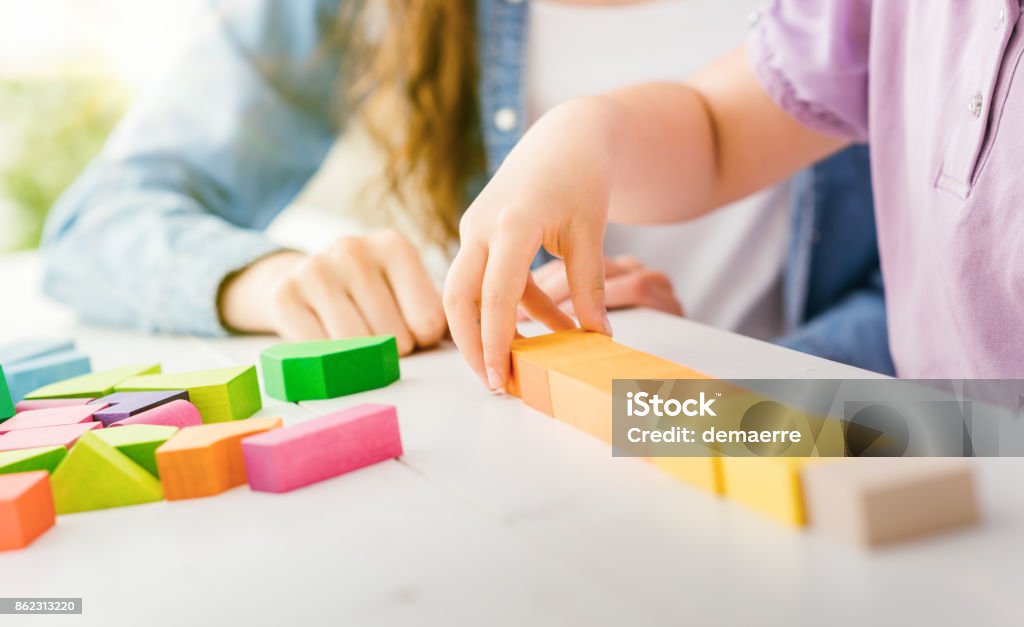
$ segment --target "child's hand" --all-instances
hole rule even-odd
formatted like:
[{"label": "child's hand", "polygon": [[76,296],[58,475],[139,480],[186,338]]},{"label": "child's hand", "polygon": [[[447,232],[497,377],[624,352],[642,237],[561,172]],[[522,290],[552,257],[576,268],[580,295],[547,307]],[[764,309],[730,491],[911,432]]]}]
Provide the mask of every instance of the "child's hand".
[{"label": "child's hand", "polygon": [[[613,258],[605,258],[605,284],[606,304],[609,310],[637,307],[643,307],[678,316],[683,316],[683,308],[675,294],[669,277],[663,273],[647,267],[638,259],[626,255]],[[568,315],[574,316],[564,264],[561,260],[552,260],[532,273],[533,281],[544,292]],[[521,321],[530,318],[525,311],[521,311],[519,317]]]},{"label": "child's hand", "polygon": [[229,327],[242,331],[276,333],[289,340],[355,337],[373,335],[394,335],[401,355],[406,355],[416,348],[435,345],[447,331],[440,296],[433,285],[416,248],[402,236],[391,230],[369,237],[342,237],[323,252],[312,255],[286,252],[267,257],[244,270],[225,285],[221,300],[221,315]]},{"label": "child's hand", "polygon": [[517,307],[521,305],[528,315],[554,329],[573,328],[575,323],[536,285],[530,274],[530,263],[540,246],[566,260],[565,269],[574,310],[583,328],[608,334],[612,333],[605,311],[605,281],[602,249],[609,201],[608,141],[593,129],[602,127],[606,109],[597,98],[569,102],[546,115],[525,135],[490,182],[465,213],[461,223],[461,247],[446,280],[444,302],[453,339],[477,374],[493,389],[500,389],[507,381],[509,348],[516,332]]},{"label": "child's hand", "polygon": [[611,333],[605,314],[605,289],[602,241],[609,216],[624,223],[664,223],[691,219],[780,180],[847,144],[847,140],[822,134],[803,126],[778,106],[760,86],[742,47],[691,78],[688,83],[647,83],[565,103],[543,116],[526,134],[464,216],[461,227],[463,245],[448,275],[444,301],[452,336],[473,369],[495,390],[507,382],[510,343],[514,337],[517,305],[555,330],[573,323],[530,279],[529,265],[539,246],[564,259],[573,308],[584,329]]}]

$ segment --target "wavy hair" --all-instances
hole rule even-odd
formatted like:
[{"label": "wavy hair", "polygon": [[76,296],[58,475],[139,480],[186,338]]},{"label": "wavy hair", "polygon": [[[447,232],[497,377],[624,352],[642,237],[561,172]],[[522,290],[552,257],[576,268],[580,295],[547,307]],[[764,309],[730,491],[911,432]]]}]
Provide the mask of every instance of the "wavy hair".
[{"label": "wavy hair", "polygon": [[345,102],[384,156],[383,183],[428,240],[445,245],[458,237],[458,221],[464,206],[466,185],[485,168],[477,90],[478,65],[475,0],[366,0],[347,3],[339,15],[344,47]]}]

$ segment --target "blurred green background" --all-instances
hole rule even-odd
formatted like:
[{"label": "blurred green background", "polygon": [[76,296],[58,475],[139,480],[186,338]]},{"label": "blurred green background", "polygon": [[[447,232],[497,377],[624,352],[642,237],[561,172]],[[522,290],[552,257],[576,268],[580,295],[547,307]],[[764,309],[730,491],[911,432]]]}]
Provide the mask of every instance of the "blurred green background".
[{"label": "blurred green background", "polygon": [[50,207],[94,155],[99,151],[111,129],[121,116],[130,100],[130,90],[112,79],[71,78],[57,80],[0,80],[0,119],[7,132],[2,133],[5,146],[0,162],[0,202],[6,205],[6,212],[11,228],[5,238],[4,247],[7,251],[33,248],[38,245],[44,220]]},{"label": "blurred green background", "polygon": [[0,0],[0,253],[37,247],[45,218],[54,201],[101,148],[111,130],[136,94],[150,86],[192,33],[204,0]]}]

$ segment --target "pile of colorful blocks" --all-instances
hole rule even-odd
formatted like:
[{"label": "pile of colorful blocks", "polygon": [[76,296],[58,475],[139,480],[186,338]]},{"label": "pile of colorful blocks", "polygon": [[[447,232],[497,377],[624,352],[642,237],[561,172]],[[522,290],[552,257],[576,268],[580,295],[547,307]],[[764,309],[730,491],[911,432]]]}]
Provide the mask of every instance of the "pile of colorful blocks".
[{"label": "pile of colorful blocks", "polygon": [[[54,524],[56,515],[156,502],[211,496],[247,483],[255,491],[282,493],[403,454],[396,410],[392,406],[365,404],[286,427],[280,417],[250,418],[263,407],[254,365],[164,375],[159,364],[132,365],[96,373],[89,372],[91,364],[68,342],[39,341],[0,348],[0,550],[24,548]],[[266,392],[276,398],[291,401],[331,398],[388,385],[399,378],[398,357],[394,337],[378,337],[276,345],[261,355]]]}]

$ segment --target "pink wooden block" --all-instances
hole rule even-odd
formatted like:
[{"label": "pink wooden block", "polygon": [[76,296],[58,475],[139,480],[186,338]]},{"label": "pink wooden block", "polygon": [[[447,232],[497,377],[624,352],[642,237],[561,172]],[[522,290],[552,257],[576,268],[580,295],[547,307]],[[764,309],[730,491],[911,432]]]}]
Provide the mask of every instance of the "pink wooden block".
[{"label": "pink wooden block", "polygon": [[100,422],[85,422],[76,424],[16,430],[0,436],[0,452],[4,451],[53,446],[63,446],[68,449],[86,432],[103,427]]},{"label": "pink wooden block", "polygon": [[278,493],[286,492],[375,463],[400,456],[403,452],[396,411],[391,405],[365,404],[295,425],[251,436],[241,440],[249,484],[253,490]]},{"label": "pink wooden block", "polygon": [[175,426],[181,428],[203,424],[200,412],[191,402],[184,400],[175,400],[111,424],[108,428],[140,424]]},{"label": "pink wooden block", "polygon": [[96,399],[84,398],[57,398],[55,399],[22,400],[15,405],[15,409],[17,413],[45,409],[85,405]]},{"label": "pink wooden block", "polygon": [[90,422],[94,421],[93,414],[103,408],[103,404],[63,407],[34,410],[19,413],[6,421],[0,424],[0,434],[22,429],[39,428]]}]

